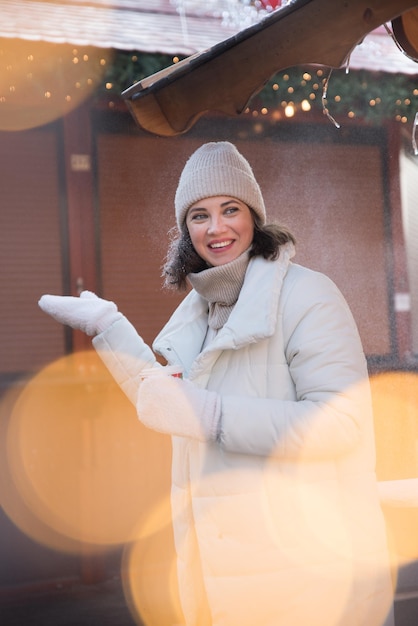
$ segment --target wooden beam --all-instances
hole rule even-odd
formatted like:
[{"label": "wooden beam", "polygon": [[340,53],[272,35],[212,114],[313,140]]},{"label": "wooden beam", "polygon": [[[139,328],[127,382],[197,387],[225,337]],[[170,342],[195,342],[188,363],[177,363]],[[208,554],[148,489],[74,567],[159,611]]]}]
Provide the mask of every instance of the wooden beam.
[{"label": "wooden beam", "polygon": [[[94,179],[92,163],[93,155],[90,118],[91,110],[90,103],[85,103],[63,117],[68,223],[69,259],[70,287],[71,295],[77,295],[85,289],[97,292],[98,284],[98,276],[96,246],[95,206],[94,201]],[[91,345],[91,339],[79,331],[72,331],[73,351],[89,349]]]}]

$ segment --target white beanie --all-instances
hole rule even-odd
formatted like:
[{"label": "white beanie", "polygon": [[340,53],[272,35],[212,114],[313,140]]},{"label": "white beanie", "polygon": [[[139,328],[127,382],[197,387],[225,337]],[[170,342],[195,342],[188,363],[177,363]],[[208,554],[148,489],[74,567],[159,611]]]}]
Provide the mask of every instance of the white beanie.
[{"label": "white beanie", "polygon": [[266,221],[266,211],[260,188],[255,178],[251,167],[247,160],[242,156],[234,145],[225,141],[220,142],[212,142],[204,144],[192,154],[186,163],[181,175],[175,196],[175,213],[179,229],[183,226],[189,208],[198,201],[212,196],[228,196],[236,198],[251,208],[259,218],[264,225]]}]

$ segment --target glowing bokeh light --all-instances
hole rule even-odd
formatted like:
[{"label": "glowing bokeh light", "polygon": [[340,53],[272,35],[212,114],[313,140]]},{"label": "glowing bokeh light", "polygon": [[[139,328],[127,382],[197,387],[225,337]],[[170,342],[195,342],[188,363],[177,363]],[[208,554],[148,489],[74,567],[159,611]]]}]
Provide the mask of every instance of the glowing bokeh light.
[{"label": "glowing bokeh light", "polygon": [[[152,512],[142,529],[136,534],[141,538],[125,547],[122,563],[122,578],[125,598],[132,615],[137,622],[149,626],[170,626],[184,623],[179,595],[178,586],[176,557],[171,522],[171,514],[169,500],[163,506]],[[154,527],[156,532],[150,532]]]},{"label": "glowing bokeh light", "polygon": [[11,401],[7,402],[8,410],[2,407],[3,423],[7,443],[6,460],[1,461],[10,480],[1,485],[0,503],[14,523],[38,542],[60,548],[59,536],[63,537],[62,550],[71,550],[81,543],[93,546],[110,546],[134,540],[137,525],[159,501],[167,497],[170,487],[171,446],[169,438],[146,429],[138,420],[134,409],[104,367],[94,351],[76,353],[58,360],[35,375]]},{"label": "glowing bokeh light", "polygon": [[90,98],[98,84],[102,81],[107,65],[112,57],[112,50],[105,50],[91,47],[82,51],[68,44],[54,44],[43,41],[29,41],[21,39],[2,39],[0,45],[0,131],[18,131],[37,127],[53,121],[65,115],[76,108],[84,101]]},{"label": "glowing bokeh light", "polygon": [[[371,382],[374,412],[377,453],[377,473],[380,481],[394,481],[392,486],[396,488],[396,481],[418,478],[418,377],[416,373],[405,371],[388,371],[372,375]],[[402,501],[402,496],[397,506],[385,505],[384,509],[389,540],[392,567],[396,569],[418,559],[418,510],[416,505],[409,506],[408,500]],[[402,482],[399,482],[400,495],[403,493]]]}]

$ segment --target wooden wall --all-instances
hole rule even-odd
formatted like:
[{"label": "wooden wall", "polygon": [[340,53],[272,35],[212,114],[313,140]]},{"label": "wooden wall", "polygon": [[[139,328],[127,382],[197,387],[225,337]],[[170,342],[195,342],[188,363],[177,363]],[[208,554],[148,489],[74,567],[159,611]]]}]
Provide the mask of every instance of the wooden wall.
[{"label": "wooden wall", "polygon": [[65,335],[63,330],[40,315],[37,302],[42,293],[61,293],[64,288],[64,268],[67,251],[63,220],[66,193],[60,169],[61,138],[58,125],[45,128],[13,133],[0,132],[0,347],[0,376],[18,374],[33,370],[64,353],[65,349]]}]

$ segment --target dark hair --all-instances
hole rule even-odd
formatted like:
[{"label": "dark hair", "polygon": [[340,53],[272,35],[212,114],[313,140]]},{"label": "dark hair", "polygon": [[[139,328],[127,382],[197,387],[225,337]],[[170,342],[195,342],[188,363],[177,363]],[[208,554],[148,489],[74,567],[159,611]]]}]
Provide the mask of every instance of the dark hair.
[{"label": "dark hair", "polygon": [[[164,287],[176,289],[180,291],[185,290],[187,286],[187,274],[196,273],[208,268],[207,263],[198,255],[193,246],[186,224],[184,223],[179,235],[176,227],[169,232],[170,242],[162,274],[165,280]],[[257,215],[252,211],[254,219],[254,234],[249,257],[261,256],[272,261],[278,258],[281,246],[288,242],[296,243],[295,239],[291,232],[284,227],[276,223],[262,225]]]}]

